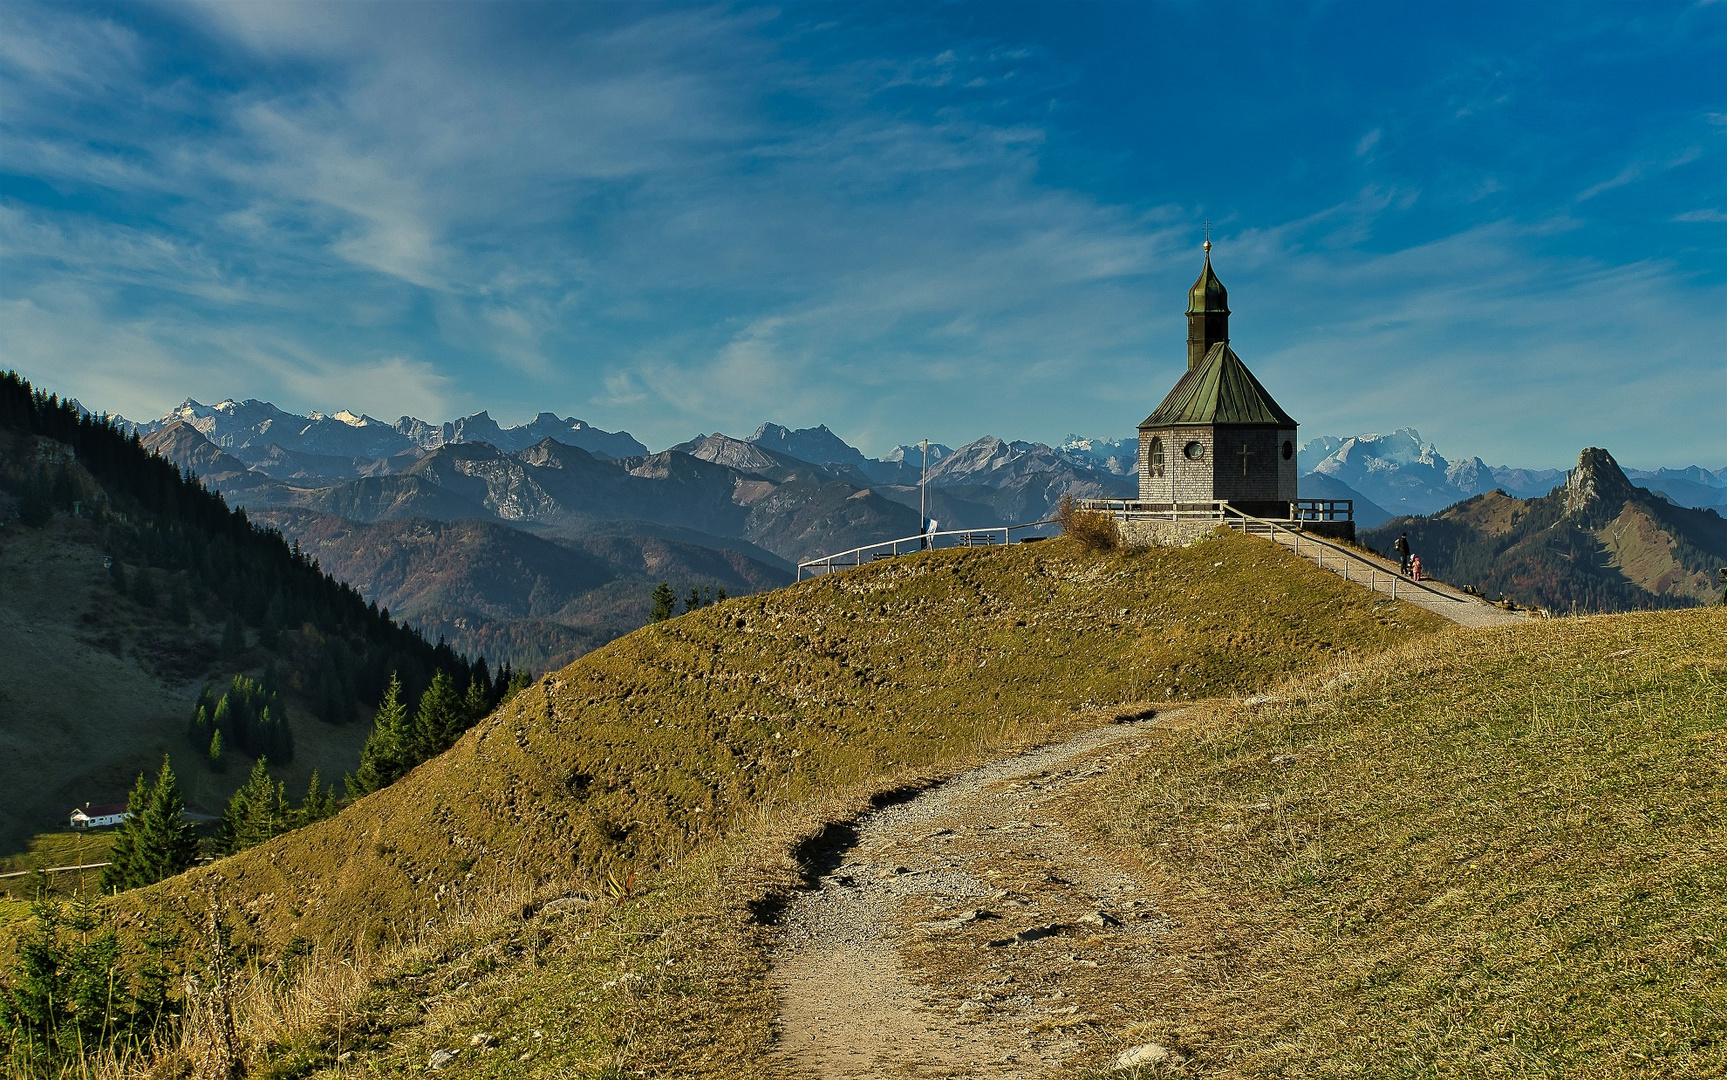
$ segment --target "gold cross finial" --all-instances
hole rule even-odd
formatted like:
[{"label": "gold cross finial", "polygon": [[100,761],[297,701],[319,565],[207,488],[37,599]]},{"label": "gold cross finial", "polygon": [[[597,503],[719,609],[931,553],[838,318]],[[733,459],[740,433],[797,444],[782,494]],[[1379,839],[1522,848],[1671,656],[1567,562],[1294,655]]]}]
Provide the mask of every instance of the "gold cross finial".
[{"label": "gold cross finial", "polygon": [[1210,236],[1212,226],[1210,221],[1207,218],[1204,223],[1205,237],[1203,245],[1203,250],[1208,254],[1212,247]]}]

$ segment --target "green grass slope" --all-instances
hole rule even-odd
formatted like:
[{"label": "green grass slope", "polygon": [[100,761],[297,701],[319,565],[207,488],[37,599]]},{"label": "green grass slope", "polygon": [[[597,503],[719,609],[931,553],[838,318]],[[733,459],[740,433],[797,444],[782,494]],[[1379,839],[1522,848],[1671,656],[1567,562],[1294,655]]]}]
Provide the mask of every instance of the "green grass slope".
[{"label": "green grass slope", "polygon": [[1375,596],[1258,540],[1226,534],[1187,548],[1093,556],[1062,542],[915,556],[732,601],[636,631],[544,679],[466,735],[451,751],[335,817],[140,894],[146,904],[217,881],[257,940],[376,941],[402,927],[448,915],[509,882],[651,874],[671,859],[721,835],[765,805],[811,799],[855,781],[961,758],[1005,734],[1051,730],[1077,707],[1252,691],[1345,653],[1366,655],[1443,625],[1435,616]]},{"label": "green grass slope", "polygon": [[1222,707],[1205,721],[1177,731],[1113,786],[1068,808],[1138,858],[1174,928],[1158,947],[1172,958],[1164,985],[1145,987],[1154,1037],[1190,1058],[1181,1075],[1271,1077],[1701,1077],[1727,1074],[1727,791],[1727,611],[1702,610],[1540,622],[1502,630],[1423,639],[1332,675],[1295,684],[1279,702]]}]

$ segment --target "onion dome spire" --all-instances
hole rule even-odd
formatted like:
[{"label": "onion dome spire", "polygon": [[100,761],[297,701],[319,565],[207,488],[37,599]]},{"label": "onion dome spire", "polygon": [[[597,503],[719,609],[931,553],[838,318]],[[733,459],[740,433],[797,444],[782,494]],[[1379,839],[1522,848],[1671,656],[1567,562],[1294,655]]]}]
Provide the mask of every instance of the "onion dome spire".
[{"label": "onion dome spire", "polygon": [[1228,320],[1229,314],[1227,291],[1214,272],[1210,260],[1211,241],[1208,236],[1204,243],[1205,259],[1201,274],[1189,292],[1188,321],[1188,365],[1190,370],[1197,368],[1213,345],[1228,341]]}]

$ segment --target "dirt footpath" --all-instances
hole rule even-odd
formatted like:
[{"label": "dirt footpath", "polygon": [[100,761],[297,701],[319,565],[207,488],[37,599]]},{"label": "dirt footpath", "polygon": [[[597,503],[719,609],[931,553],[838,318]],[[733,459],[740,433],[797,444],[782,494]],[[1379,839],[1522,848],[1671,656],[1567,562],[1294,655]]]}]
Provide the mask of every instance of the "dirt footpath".
[{"label": "dirt footpath", "polygon": [[1162,956],[1159,940],[1172,925],[1141,891],[1131,874],[1089,850],[1104,846],[1072,836],[1043,808],[1132,754],[1135,740],[1178,714],[1173,711],[1149,720],[1095,729],[1064,743],[986,765],[898,805],[875,810],[818,856],[823,873],[816,888],[796,896],[787,910],[771,978],[781,998],[779,1064],[787,1077],[964,1077],[1021,1078],[1069,1076],[1086,1067],[1108,1067],[1123,1050],[1147,1043],[1157,987],[1180,975],[1180,960]]}]

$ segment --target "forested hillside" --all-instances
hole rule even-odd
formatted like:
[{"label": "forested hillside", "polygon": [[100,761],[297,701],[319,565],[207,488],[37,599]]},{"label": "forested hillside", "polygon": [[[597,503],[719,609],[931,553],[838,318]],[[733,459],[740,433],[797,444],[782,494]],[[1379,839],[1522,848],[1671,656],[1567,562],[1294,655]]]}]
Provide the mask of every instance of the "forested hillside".
[{"label": "forested hillside", "polygon": [[[293,783],[318,767],[330,779],[356,767],[370,714],[394,671],[414,696],[442,669],[462,688],[477,680],[492,690],[493,674],[395,621],[271,530],[265,530],[108,421],[42,392],[12,373],[0,373],[0,715],[0,839],[13,841],[64,820],[72,805],[121,799],[139,772],[159,765],[163,752],[188,766],[210,752],[188,740],[200,691],[244,673],[281,697],[280,730],[227,733],[229,753],[268,748]],[[245,777],[247,766],[214,760],[181,769],[193,808],[214,813]]]}]

